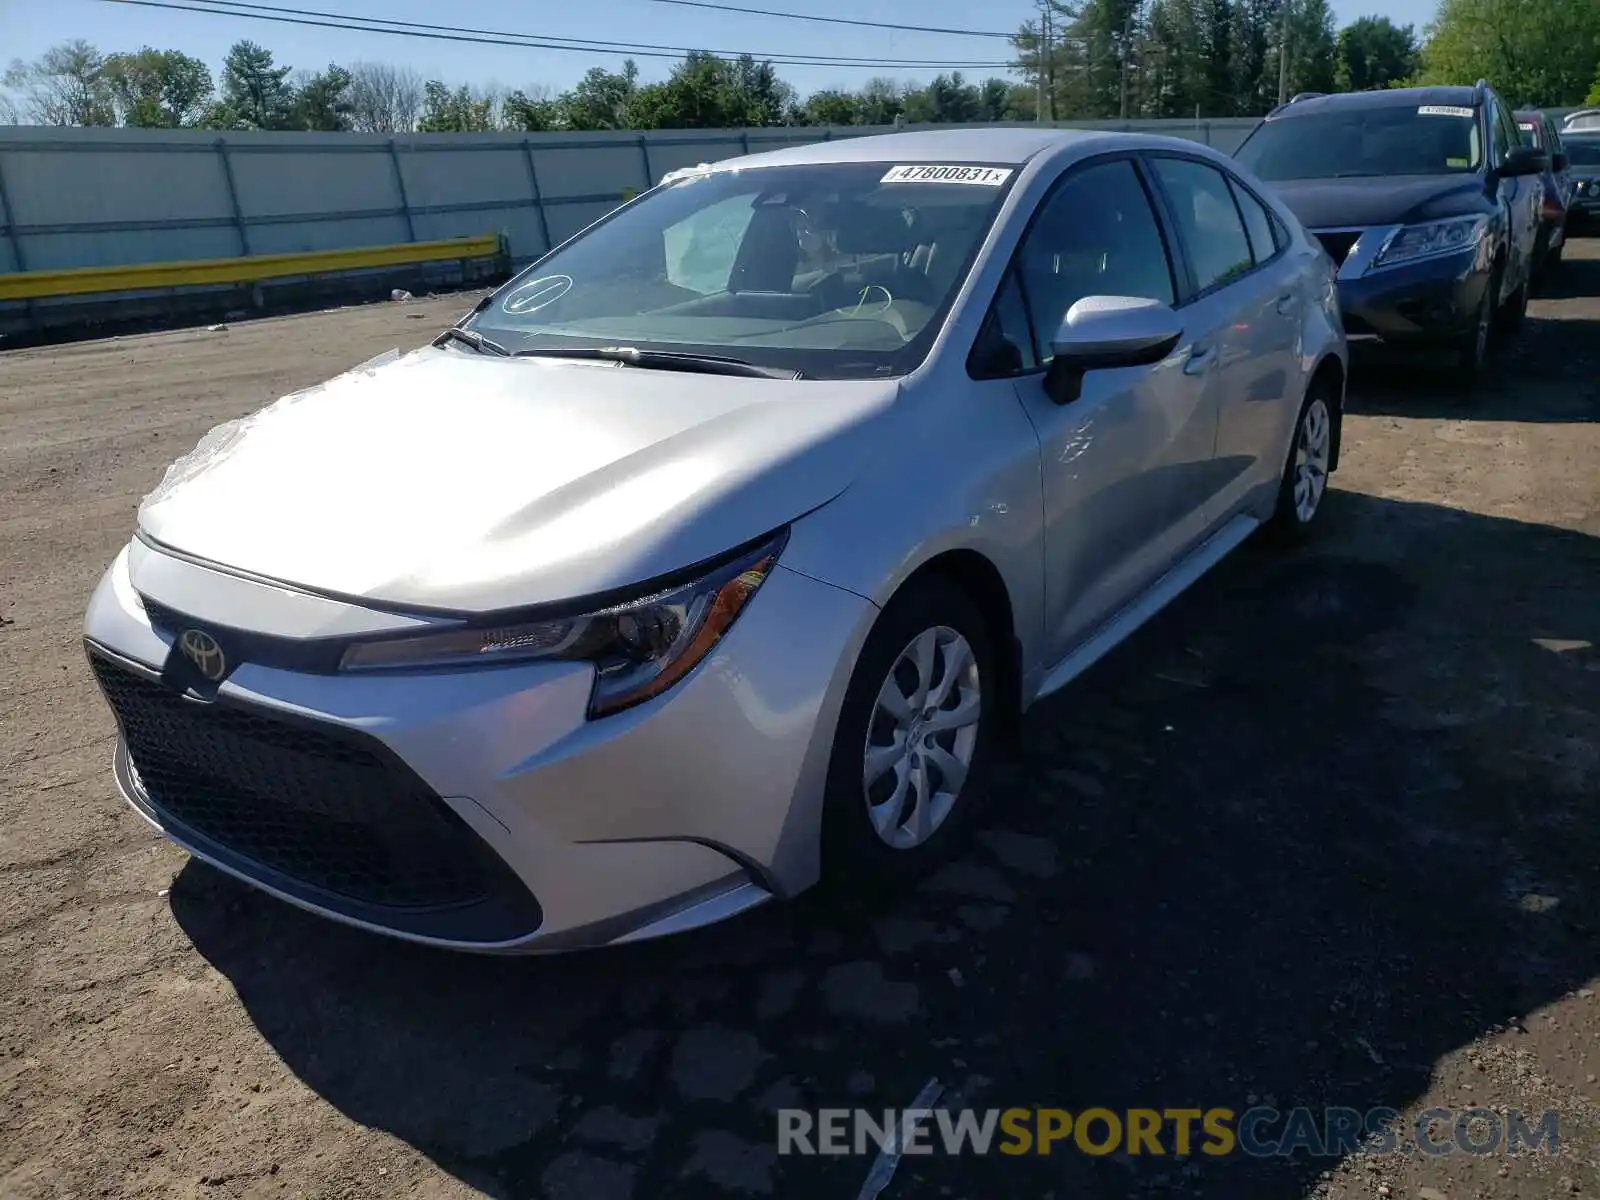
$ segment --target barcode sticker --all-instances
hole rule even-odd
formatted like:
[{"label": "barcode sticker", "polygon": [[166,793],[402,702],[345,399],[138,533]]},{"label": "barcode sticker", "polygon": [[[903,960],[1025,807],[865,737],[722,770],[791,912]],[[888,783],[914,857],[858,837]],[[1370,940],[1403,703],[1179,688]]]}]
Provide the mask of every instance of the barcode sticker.
[{"label": "barcode sticker", "polygon": [[1475,114],[1474,109],[1468,107],[1437,105],[1423,105],[1418,108],[1419,115],[1425,115],[1446,116],[1471,119]]},{"label": "barcode sticker", "polygon": [[1012,173],[1011,169],[988,167],[952,165],[897,165],[889,170],[879,181],[884,184],[895,183],[952,183],[995,187],[1002,186]]}]

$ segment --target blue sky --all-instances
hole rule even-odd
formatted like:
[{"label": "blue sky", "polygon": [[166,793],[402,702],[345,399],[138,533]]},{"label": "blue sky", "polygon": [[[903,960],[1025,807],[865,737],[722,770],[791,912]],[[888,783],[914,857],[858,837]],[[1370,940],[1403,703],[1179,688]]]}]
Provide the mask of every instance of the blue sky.
[{"label": "blue sky", "polygon": [[[412,66],[425,76],[525,88],[543,84],[556,92],[570,85],[592,65],[618,67],[625,55],[594,51],[568,52],[452,43],[149,8],[97,0],[0,0],[0,57],[31,59],[56,42],[82,36],[108,52],[148,45],[182,50],[217,67],[231,43],[245,37],[271,48],[280,64],[317,69],[332,61],[381,60]],[[999,40],[864,29],[673,6],[646,0],[478,0],[446,5],[437,0],[260,0],[278,6],[420,22],[434,22],[547,36],[752,52],[760,56],[811,55],[975,62],[1007,60],[1007,44]],[[735,4],[879,21],[1009,31],[1028,18],[1033,6],[1024,0],[796,0],[726,0]],[[780,74],[801,90],[857,85],[876,73],[912,80],[930,78],[937,70],[888,67],[876,69],[784,65]],[[1332,0],[1340,23],[1372,11],[1422,27],[1434,12],[1434,0]],[[637,57],[645,79],[664,77],[671,60]],[[967,69],[968,77],[1005,73],[1001,70]]]}]

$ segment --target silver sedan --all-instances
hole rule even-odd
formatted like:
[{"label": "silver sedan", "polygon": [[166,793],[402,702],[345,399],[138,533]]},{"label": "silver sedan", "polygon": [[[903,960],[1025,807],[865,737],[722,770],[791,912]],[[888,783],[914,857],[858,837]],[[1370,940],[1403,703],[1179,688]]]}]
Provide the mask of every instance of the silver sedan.
[{"label": "silver sedan", "polygon": [[114,772],[125,799],[173,841],[227,873],[327,917],[420,942],[478,951],[529,952],[626,942],[704,925],[832,877],[909,877],[950,855],[979,816],[1004,733],[1030,704],[1064,686],[1263,525],[1292,540],[1312,529],[1337,452],[1347,359],[1330,260],[1267,189],[1232,160],[1187,140],[1027,128],[914,133],[831,142],[682,170],[545,255],[425,349],[376,361],[212,432],[142,502],[135,536],[106,572],[86,614],[86,651],[121,731]]}]

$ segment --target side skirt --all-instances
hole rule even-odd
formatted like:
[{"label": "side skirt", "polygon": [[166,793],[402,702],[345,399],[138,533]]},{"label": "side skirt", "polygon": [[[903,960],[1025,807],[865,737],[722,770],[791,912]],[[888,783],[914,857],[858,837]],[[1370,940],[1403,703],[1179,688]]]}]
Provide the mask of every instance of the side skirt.
[{"label": "side skirt", "polygon": [[1122,610],[1050,670],[1042,681],[1031,702],[1041,699],[1063,688],[1130,636],[1253,534],[1262,524],[1257,518],[1242,513],[1237,515],[1161,577],[1142,595]]}]

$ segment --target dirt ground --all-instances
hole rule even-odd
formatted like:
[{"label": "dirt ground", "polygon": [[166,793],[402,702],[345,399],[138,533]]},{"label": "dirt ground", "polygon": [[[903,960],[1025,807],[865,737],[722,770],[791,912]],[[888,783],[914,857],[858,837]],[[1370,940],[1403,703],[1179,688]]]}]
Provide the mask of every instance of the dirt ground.
[{"label": "dirt ground", "polygon": [[948,1104],[1134,1107],[1500,1109],[1559,1114],[1557,1153],[1168,1156],[905,1156],[883,1197],[908,1197],[1528,1198],[1600,1192],[1600,567],[1600,241],[1581,242],[1472,408],[1436,391],[1430,371],[1361,373],[1321,541],[1287,557],[1247,548],[1027,724],[1023,759],[1007,772],[988,829],[966,859],[895,901],[806,900],[673,942],[563,958],[500,961],[424,951],[315,920],[220,877],[156,838],[113,794],[111,724],[79,649],[81,612],[98,575],[130,533],[137,499],[210,427],[394,346],[416,346],[474,300],[453,297],[0,354],[0,1191],[5,1197],[468,1195],[571,1197],[860,1196],[872,1159],[777,1156],[775,1108],[906,1105],[935,1077]]}]

